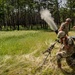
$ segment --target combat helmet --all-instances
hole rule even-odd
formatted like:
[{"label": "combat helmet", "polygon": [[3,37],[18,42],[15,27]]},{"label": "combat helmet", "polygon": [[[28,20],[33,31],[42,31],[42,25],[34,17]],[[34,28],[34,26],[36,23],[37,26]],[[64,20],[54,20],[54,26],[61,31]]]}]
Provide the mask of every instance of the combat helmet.
[{"label": "combat helmet", "polygon": [[59,31],[57,35],[58,38],[63,38],[65,35],[66,37],[66,35],[64,31]]},{"label": "combat helmet", "polygon": [[72,19],[68,18],[67,17],[66,22],[70,22],[71,20]]}]

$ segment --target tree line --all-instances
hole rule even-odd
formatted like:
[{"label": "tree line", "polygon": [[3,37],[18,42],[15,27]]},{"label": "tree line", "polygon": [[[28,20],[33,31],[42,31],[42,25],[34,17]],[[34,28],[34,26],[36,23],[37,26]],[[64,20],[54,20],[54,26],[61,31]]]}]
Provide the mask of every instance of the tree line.
[{"label": "tree line", "polygon": [[66,18],[69,17],[72,19],[72,23],[71,25],[72,27],[75,23],[74,20],[75,22],[75,12],[74,14],[75,10],[75,1],[73,0],[66,0],[66,4],[64,6],[60,7],[62,2],[62,0],[60,0],[58,3],[58,0],[0,0],[0,30],[14,30],[29,29],[47,29],[49,28],[47,24],[42,20],[41,21],[40,14],[41,13],[39,13],[42,8],[48,8],[46,9],[50,10],[51,13],[53,18],[54,18],[55,23],[58,25],[60,25],[60,24],[63,20],[64,22]]}]

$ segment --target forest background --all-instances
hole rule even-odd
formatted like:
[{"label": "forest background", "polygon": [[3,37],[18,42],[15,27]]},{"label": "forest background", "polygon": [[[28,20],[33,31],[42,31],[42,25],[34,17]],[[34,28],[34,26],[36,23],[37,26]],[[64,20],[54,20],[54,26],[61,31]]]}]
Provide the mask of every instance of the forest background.
[{"label": "forest background", "polygon": [[41,20],[40,15],[40,13],[39,13],[42,8],[48,8],[46,9],[50,10],[51,13],[53,18],[54,18],[54,20],[57,26],[59,27],[61,22],[64,21],[65,21],[66,18],[69,17],[72,19],[71,26],[70,24],[70,28],[74,26],[72,25],[75,25],[75,1],[73,0],[66,0],[66,2],[65,2],[62,0],[0,0],[0,30],[8,30],[6,31],[11,30],[27,30],[36,29],[34,30],[39,29],[50,29],[46,23],[44,22],[46,21]]}]

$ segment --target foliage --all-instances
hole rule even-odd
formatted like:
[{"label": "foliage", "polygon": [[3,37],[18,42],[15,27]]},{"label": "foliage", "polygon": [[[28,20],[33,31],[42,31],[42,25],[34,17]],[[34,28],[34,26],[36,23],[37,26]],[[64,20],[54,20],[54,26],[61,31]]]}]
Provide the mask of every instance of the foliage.
[{"label": "foliage", "polygon": [[44,28],[48,28],[48,27],[44,21],[42,20],[41,20],[39,11],[43,8],[46,8],[50,10],[52,14],[53,18],[54,16],[54,21],[58,24],[60,24],[62,20],[63,22],[66,17],[71,17],[72,19],[72,26],[74,23],[75,12],[74,14],[75,10],[75,6],[74,8],[75,4],[75,1],[73,0],[67,0],[66,6],[65,7],[61,7],[60,9],[60,5],[62,3],[57,1],[59,0],[39,0],[41,1],[33,0],[0,0],[0,30],[4,30],[3,29],[4,26],[4,29],[9,30],[8,28],[10,27],[10,30],[16,30],[16,29],[19,30],[20,28],[20,24],[23,28],[24,29],[28,28],[29,29],[33,29],[35,24],[37,30],[38,28],[37,24],[39,24],[41,29]]}]

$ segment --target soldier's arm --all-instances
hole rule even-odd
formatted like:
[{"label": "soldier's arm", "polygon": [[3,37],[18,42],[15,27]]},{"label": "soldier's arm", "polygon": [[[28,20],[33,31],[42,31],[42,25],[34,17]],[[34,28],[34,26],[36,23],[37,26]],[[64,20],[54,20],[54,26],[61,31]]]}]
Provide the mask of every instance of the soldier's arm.
[{"label": "soldier's arm", "polygon": [[59,29],[59,31],[63,30],[65,28],[65,24],[63,23],[62,23]]}]

